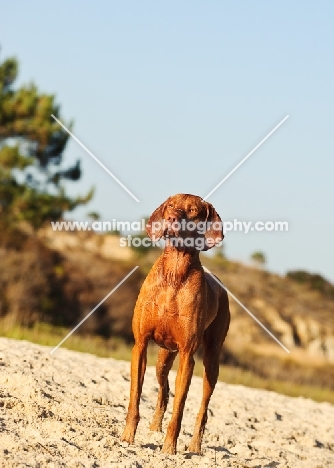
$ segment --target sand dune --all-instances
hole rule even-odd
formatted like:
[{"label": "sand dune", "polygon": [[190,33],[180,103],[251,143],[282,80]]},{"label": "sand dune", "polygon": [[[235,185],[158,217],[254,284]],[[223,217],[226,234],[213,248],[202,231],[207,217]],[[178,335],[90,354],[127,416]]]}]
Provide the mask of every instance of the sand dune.
[{"label": "sand dune", "polygon": [[[334,406],[327,403],[318,403],[301,398],[295,399],[269,392],[218,383],[210,405],[210,413],[203,445],[203,456],[198,456],[186,451],[201,396],[201,379],[194,376],[188,397],[176,456],[165,456],[159,452],[165,434],[149,432],[148,427],[155,403],[157,388],[154,369],[148,367],[141,402],[141,417],[134,446],[120,443],[119,437],[124,423],[129,394],[129,363],[59,349],[54,355],[50,355],[50,348],[23,342],[0,338],[0,466],[5,467],[174,467],[214,466],[223,467],[305,467],[316,468],[334,466]],[[170,416],[171,401],[164,427],[164,431]],[[174,372],[171,376],[172,389],[175,377]]]}]

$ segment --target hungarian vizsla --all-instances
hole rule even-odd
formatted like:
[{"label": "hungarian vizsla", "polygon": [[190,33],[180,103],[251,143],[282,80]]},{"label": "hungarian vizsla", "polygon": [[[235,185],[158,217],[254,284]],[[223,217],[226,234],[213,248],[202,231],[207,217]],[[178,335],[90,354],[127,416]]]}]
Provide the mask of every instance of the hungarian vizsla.
[{"label": "hungarian vizsla", "polygon": [[122,437],[123,442],[133,443],[139,419],[139,405],[146,366],[146,353],[148,341],[153,339],[160,347],[156,367],[156,372],[159,388],[157,404],[150,429],[160,431],[169,396],[168,374],[178,352],[180,357],[175,387],[175,395],[172,415],[162,449],[165,454],[175,454],[184,407],[194,368],[194,354],[202,343],[204,354],[203,396],[192,439],[188,451],[201,453],[201,444],[207,418],[208,404],[218,378],[220,351],[229,327],[230,315],[227,293],[202,268],[199,257],[200,250],[207,250],[223,240],[222,222],[212,205],[197,196],[186,194],[179,194],[169,198],[154,211],[147,225],[147,233],[154,242],[163,237],[165,241],[165,249],[153,266],[142,287],[136,303],[133,319],[133,330],[135,342],[132,354],[130,399],[125,428]]}]

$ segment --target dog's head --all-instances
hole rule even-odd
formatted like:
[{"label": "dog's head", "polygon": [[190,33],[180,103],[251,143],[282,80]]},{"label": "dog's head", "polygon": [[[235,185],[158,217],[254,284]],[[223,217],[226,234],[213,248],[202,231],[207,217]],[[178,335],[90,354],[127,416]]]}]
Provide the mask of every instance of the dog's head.
[{"label": "dog's head", "polygon": [[146,226],[147,233],[153,241],[157,241],[162,238],[168,239],[170,244],[180,247],[193,248],[203,251],[208,250],[218,244],[220,244],[224,237],[223,232],[223,225],[221,219],[212,205],[201,198],[197,196],[188,194],[178,194],[170,197],[153,212]]}]

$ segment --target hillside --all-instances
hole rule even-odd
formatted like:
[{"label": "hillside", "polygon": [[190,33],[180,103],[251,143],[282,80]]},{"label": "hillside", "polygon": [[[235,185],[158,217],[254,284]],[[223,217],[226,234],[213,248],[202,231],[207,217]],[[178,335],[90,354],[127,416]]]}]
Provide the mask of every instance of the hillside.
[{"label": "hillside", "polygon": [[[152,263],[159,253],[159,248],[137,257],[132,250],[120,247],[117,236],[88,233],[71,233],[42,230],[37,237],[33,235],[26,236],[17,247],[7,246],[0,249],[0,331],[18,323],[29,327],[39,321],[71,328],[90,312],[124,277],[137,263],[141,267],[79,328],[78,333],[98,334],[106,338],[120,336],[131,343],[131,319],[134,305],[140,286]],[[292,353],[287,354],[231,299],[232,322],[222,356],[222,364],[249,371],[262,379],[270,379],[334,390],[334,301],[331,297],[288,278],[220,258],[215,259],[202,255],[202,262],[222,280],[226,287],[274,333]]]},{"label": "hillside", "polygon": [[[0,463],[3,468],[22,467],[127,467],[163,468],[199,466],[203,467],[312,468],[333,467],[334,433],[332,422],[334,418],[334,407],[328,403],[319,403],[301,398],[291,398],[271,392],[218,382],[210,405],[207,429],[204,435],[202,457],[186,451],[190,438],[202,393],[202,379],[193,377],[187,400],[176,456],[167,456],[160,453],[167,422],[171,415],[173,393],[167,411],[163,426],[164,433],[149,432],[148,425],[154,409],[157,392],[157,386],[154,368],[147,369],[141,402],[141,417],[134,446],[119,442],[125,418],[129,391],[129,363],[61,349],[51,356],[49,348],[25,342],[0,338],[0,406],[1,422]],[[175,376],[175,372],[171,372],[171,387],[173,392]]]}]

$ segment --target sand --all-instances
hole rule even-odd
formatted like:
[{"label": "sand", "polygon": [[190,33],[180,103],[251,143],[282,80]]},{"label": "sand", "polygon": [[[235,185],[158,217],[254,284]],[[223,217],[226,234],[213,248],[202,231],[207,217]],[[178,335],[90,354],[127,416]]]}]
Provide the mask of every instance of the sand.
[{"label": "sand", "polygon": [[[50,356],[50,348],[26,342],[0,338],[0,467],[161,467],[265,467],[269,468],[280,467],[334,467],[334,406],[301,398],[291,398],[271,392],[226,384],[219,382],[211,401],[206,432],[204,436],[202,457],[186,451],[186,447],[190,440],[195,417],[200,405],[202,382],[197,376],[193,378],[186,405],[182,427],[178,442],[178,453],[174,456],[160,454],[164,433],[150,432],[148,428],[155,404],[157,389],[154,368],[147,368],[141,404],[141,417],[134,445],[130,446],[120,442],[120,435],[125,421],[129,390],[129,363],[60,349]],[[164,431],[171,414],[172,398],[162,427]],[[171,373],[170,381],[174,389],[175,373]]]}]

